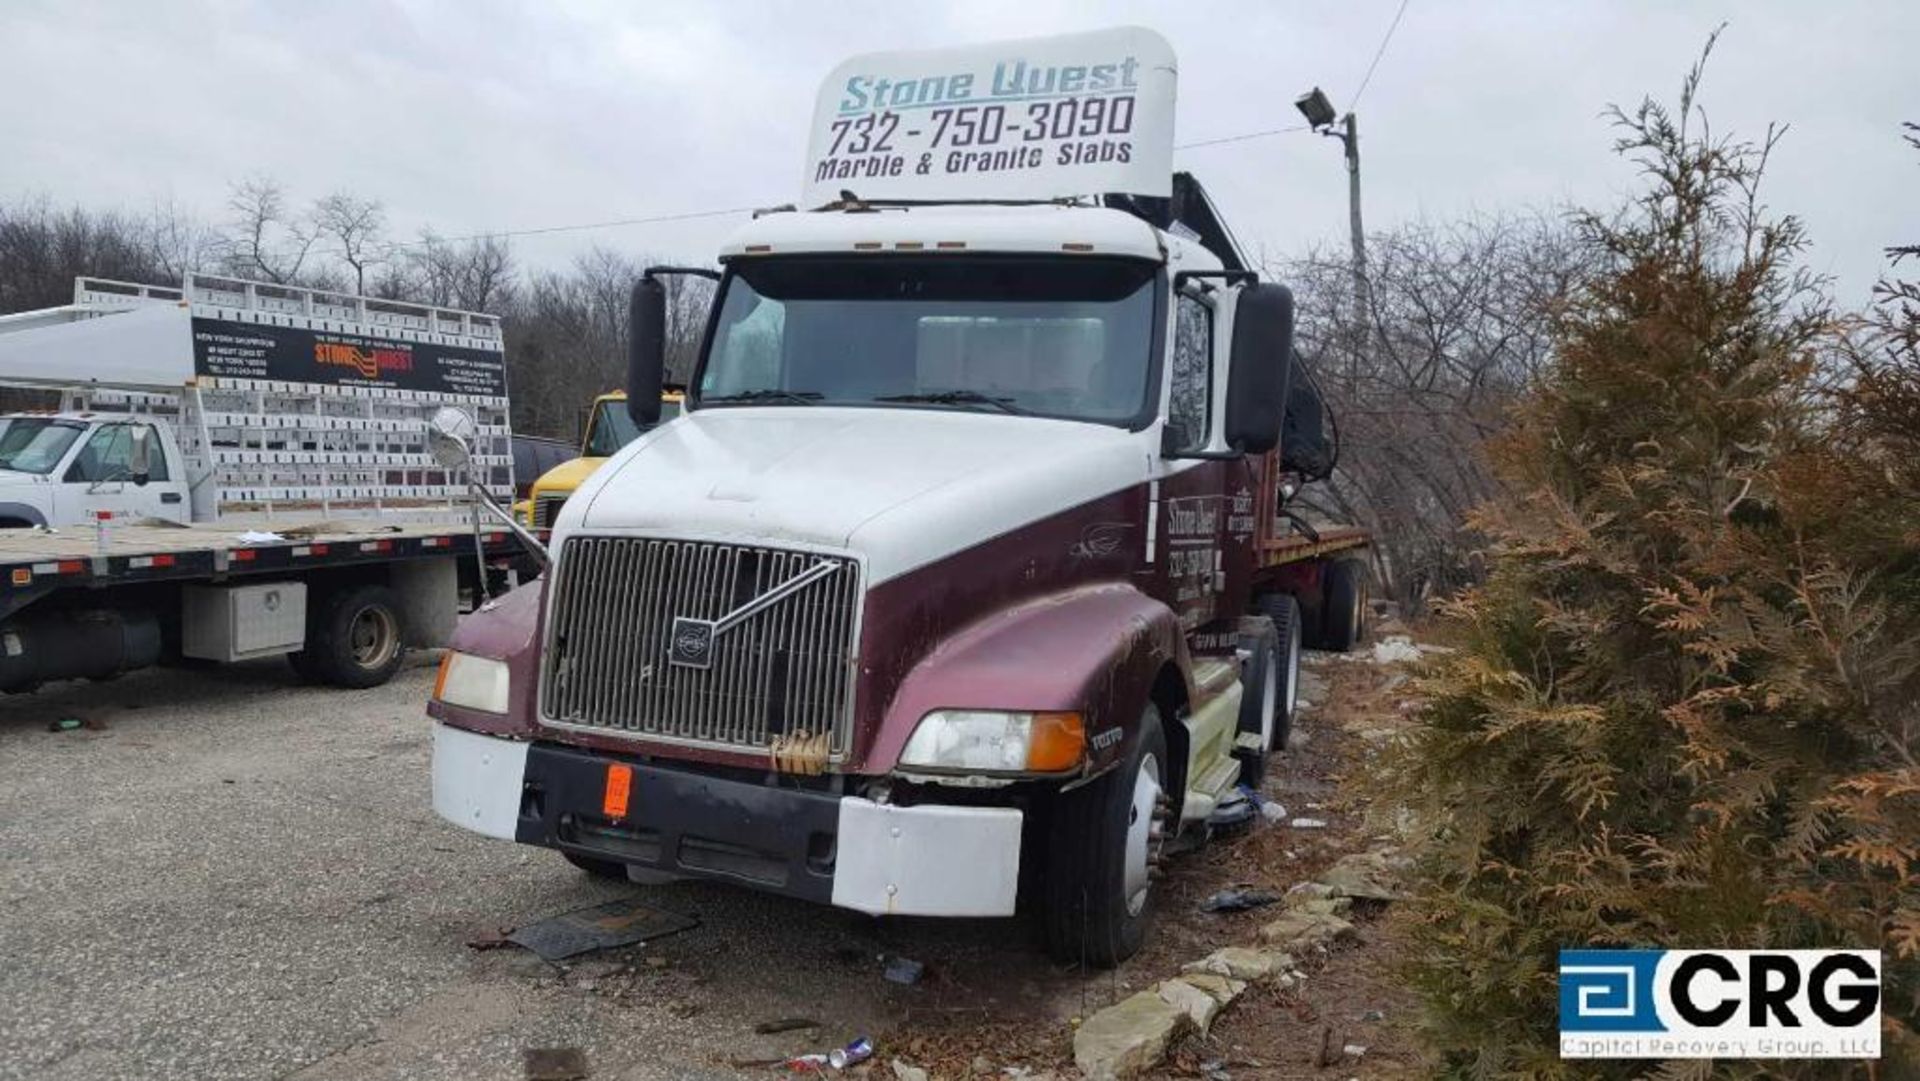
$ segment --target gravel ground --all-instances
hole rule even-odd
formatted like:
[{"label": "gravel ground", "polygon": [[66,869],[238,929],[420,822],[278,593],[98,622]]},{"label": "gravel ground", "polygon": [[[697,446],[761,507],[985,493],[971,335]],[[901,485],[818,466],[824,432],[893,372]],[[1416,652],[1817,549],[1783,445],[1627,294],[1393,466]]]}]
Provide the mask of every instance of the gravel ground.
[{"label": "gravel ground", "polygon": [[[1345,840],[1345,824],[1306,839],[1265,831],[1171,861],[1158,928],[1146,951],[1115,973],[1084,973],[1047,964],[1026,921],[880,920],[733,888],[689,882],[654,888],[592,879],[549,852],[479,837],[441,822],[428,806],[429,723],[421,710],[434,672],[424,656],[388,686],[361,693],[303,687],[277,662],[189,672],[150,669],[107,684],[68,684],[0,700],[0,1079],[522,1079],[529,1048],[582,1048],[596,1080],[770,1076],[753,1064],[871,1034],[883,1061],[902,1053],[947,1078],[1013,1063],[1070,1074],[1071,1021],[1158,979],[1217,945],[1248,941],[1259,918],[1199,915],[1197,901],[1231,881],[1284,887],[1306,876]],[[556,967],[516,948],[469,949],[475,937],[625,896],[698,918],[696,929]],[[1257,1057],[1271,1069],[1320,1032],[1300,1014],[1335,1016],[1386,1003],[1383,974],[1314,1008],[1294,999],[1251,1008],[1213,1039],[1182,1054],[1235,1060],[1234,1078],[1271,1076],[1243,1061]],[[1304,725],[1308,737],[1268,782],[1298,812],[1336,787],[1342,759],[1318,711]],[[925,962],[926,978],[909,988],[882,980],[883,958],[895,954]],[[799,1016],[818,1027],[756,1037],[755,1023]],[[1370,1076],[1393,1059],[1372,1055],[1350,1073]],[[69,716],[86,727],[53,733],[48,724]]]},{"label": "gravel ground", "polygon": [[[387,687],[359,693],[300,687],[279,663],[190,672],[150,670],[108,684],[70,684],[0,700],[0,1079],[521,1078],[527,1048],[582,1047],[597,1079],[738,1076],[728,1063],[824,1047],[965,1001],[975,1009],[1051,976],[1010,922],[887,922],[724,887],[687,883],[651,888],[594,880],[548,852],[485,839],[442,823],[428,806],[429,727],[421,708],[434,674],[424,657]],[[697,929],[562,968],[514,948],[483,952],[465,946],[476,935],[628,895],[701,919]],[[884,983],[878,956],[893,951],[928,961],[934,975],[916,989]],[[754,1022],[800,1014],[822,1022],[818,1030],[755,1038]],[[80,718],[88,728],[49,732],[60,717]]]}]

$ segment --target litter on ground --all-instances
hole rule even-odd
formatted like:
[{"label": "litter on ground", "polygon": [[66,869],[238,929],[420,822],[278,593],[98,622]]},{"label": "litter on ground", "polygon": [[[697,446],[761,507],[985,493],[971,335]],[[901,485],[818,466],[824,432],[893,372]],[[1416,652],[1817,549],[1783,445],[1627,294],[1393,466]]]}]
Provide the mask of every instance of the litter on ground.
[{"label": "litter on ground", "polygon": [[594,950],[613,948],[662,937],[698,926],[698,921],[690,917],[667,912],[628,898],[565,913],[518,928],[507,937],[512,942],[530,950],[546,961],[556,961]]}]

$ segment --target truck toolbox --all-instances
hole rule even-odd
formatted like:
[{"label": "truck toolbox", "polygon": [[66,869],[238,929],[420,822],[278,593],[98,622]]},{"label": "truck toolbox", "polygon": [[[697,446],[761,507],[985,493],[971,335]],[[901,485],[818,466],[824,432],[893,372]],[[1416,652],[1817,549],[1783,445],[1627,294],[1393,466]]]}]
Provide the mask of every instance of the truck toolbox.
[{"label": "truck toolbox", "polygon": [[236,586],[186,586],[182,591],[182,653],[189,657],[228,662],[281,653],[300,648],[304,638],[307,607],[307,584],[299,581],[278,581]]}]

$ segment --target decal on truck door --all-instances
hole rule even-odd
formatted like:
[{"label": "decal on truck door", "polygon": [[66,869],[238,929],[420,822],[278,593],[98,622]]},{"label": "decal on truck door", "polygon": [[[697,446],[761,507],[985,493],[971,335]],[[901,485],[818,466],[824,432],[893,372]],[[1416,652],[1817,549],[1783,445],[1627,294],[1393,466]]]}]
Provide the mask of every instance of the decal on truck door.
[{"label": "decal on truck door", "polygon": [[1218,540],[1221,515],[1221,498],[1211,495],[1168,499],[1164,501],[1167,526],[1168,572],[1173,591],[1174,608],[1182,610],[1211,596],[1219,557]]}]

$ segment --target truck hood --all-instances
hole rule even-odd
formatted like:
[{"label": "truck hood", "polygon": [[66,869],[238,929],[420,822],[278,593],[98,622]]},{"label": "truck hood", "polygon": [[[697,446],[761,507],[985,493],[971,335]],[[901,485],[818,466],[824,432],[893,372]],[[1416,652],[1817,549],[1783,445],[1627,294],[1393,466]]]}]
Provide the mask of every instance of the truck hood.
[{"label": "truck hood", "polygon": [[964,411],[821,407],[715,408],[688,414],[641,437],[593,475],[561,513],[556,540],[573,531],[633,531],[659,535],[724,538],[777,546],[788,544],[852,550],[866,556],[868,583],[876,583],[1048,516],[1146,480],[1149,462],[1148,436],[1101,425]]},{"label": "truck hood", "polygon": [[531,494],[536,498],[543,494],[572,493],[601,465],[608,460],[602,457],[579,457],[558,464],[540,476],[531,487]]}]

